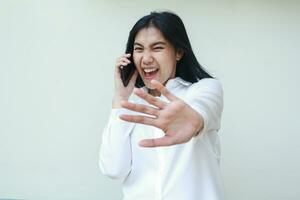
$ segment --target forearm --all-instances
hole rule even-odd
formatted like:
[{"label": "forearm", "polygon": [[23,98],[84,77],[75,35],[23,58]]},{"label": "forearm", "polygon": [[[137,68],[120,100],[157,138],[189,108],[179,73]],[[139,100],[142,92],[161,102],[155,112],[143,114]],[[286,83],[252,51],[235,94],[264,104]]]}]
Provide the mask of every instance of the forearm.
[{"label": "forearm", "polygon": [[125,122],[119,119],[118,116],[123,111],[120,109],[113,109],[111,113],[110,120],[108,124],[105,128],[103,132],[102,139],[102,143],[99,156],[99,162],[100,168],[103,174],[116,179],[121,179],[125,178],[131,169],[131,151],[130,132],[132,131],[134,124],[132,123]]}]

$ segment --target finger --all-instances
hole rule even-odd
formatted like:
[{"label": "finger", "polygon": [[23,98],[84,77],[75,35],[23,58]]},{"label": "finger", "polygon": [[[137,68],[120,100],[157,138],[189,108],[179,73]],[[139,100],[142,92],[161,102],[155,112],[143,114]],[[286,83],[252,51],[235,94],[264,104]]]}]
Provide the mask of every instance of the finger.
[{"label": "finger", "polygon": [[135,94],[141,98],[147,101],[148,103],[153,105],[159,108],[160,109],[162,109],[166,107],[167,103],[160,100],[161,99],[156,98],[142,90],[137,88],[135,88],[134,91]]},{"label": "finger", "polygon": [[155,119],[151,117],[144,116],[138,115],[120,115],[119,118],[125,121],[130,122],[139,123],[147,125],[156,126]]},{"label": "finger", "polygon": [[159,114],[159,110],[155,108],[148,106],[145,105],[132,103],[127,101],[122,101],[121,104],[122,107],[130,110],[143,113],[155,116],[156,118]]},{"label": "finger", "polygon": [[121,61],[117,63],[117,66],[121,67],[125,67],[129,64],[128,63],[124,61]]},{"label": "finger", "polygon": [[129,53],[125,54],[123,54],[123,57],[130,57],[132,55]]},{"label": "finger", "polygon": [[156,89],[160,91],[160,93],[166,97],[167,97],[168,100],[172,101],[177,100],[177,97],[167,90],[167,88],[162,84],[156,80],[152,80],[151,83]]},{"label": "finger", "polygon": [[124,66],[129,65],[127,64],[131,63],[125,60],[118,59],[116,62],[115,66],[117,67]]},{"label": "finger", "polygon": [[129,59],[129,56],[130,58],[131,54],[123,54],[123,55],[117,58],[116,61],[117,62],[121,61],[122,60],[126,61],[127,63],[128,61],[131,62]]},{"label": "finger", "polygon": [[117,60],[123,58],[124,57],[128,58],[132,55],[129,53],[127,54],[122,54],[119,58],[118,56]]},{"label": "finger", "polygon": [[128,65],[125,63],[119,62],[118,64],[117,62],[115,69],[115,73],[119,74],[120,77],[120,72],[122,68],[123,70],[124,66]]},{"label": "finger", "polygon": [[121,58],[117,61],[122,62],[124,62],[129,64],[130,63],[132,62],[128,59],[124,57]]},{"label": "finger", "polygon": [[164,137],[152,139],[148,139],[142,140],[139,142],[139,145],[143,147],[155,147],[166,146],[170,146],[176,144],[177,144],[171,136],[164,136]]}]

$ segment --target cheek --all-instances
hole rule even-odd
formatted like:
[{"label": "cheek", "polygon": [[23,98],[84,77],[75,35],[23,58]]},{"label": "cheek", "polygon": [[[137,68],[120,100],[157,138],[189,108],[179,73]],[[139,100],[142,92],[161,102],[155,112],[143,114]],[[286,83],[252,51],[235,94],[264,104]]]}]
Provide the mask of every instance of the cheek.
[{"label": "cheek", "polygon": [[137,70],[139,73],[140,75],[141,73],[141,69],[140,62],[141,64],[140,60],[141,58],[139,56],[135,55],[133,57],[133,61],[135,65]]},{"label": "cheek", "polygon": [[176,68],[176,63],[177,65],[176,57],[175,59],[172,55],[169,55],[165,56],[161,63],[164,67],[165,66],[163,69],[164,73],[172,73]]}]

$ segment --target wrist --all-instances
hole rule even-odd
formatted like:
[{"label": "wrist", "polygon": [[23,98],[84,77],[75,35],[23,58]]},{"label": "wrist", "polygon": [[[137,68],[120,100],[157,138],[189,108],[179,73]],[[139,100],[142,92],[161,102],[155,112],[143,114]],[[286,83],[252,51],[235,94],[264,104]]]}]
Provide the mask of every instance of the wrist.
[{"label": "wrist", "polygon": [[197,120],[195,122],[195,132],[194,136],[196,136],[203,130],[204,126],[204,122],[203,117],[199,114],[197,112]]}]

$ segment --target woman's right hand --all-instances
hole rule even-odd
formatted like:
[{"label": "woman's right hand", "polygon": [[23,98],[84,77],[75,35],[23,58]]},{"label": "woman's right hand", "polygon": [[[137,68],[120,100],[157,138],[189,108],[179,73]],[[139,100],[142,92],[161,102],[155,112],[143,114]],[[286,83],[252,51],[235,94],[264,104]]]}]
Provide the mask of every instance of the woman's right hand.
[{"label": "woman's right hand", "polygon": [[136,69],[129,83],[126,87],[124,86],[122,81],[121,78],[120,70],[120,66],[122,66],[126,68],[129,63],[131,63],[131,61],[129,59],[131,55],[132,54],[124,54],[116,60],[115,71],[115,78],[114,76],[115,82],[115,92],[112,104],[113,109],[114,108],[121,108],[121,104],[120,106],[122,100],[128,100],[129,96],[132,94],[135,84],[138,73]]}]

